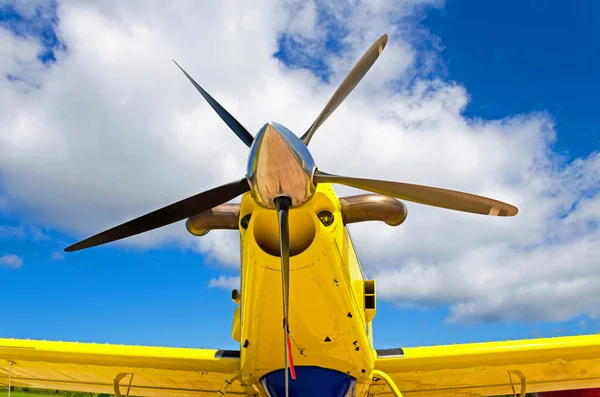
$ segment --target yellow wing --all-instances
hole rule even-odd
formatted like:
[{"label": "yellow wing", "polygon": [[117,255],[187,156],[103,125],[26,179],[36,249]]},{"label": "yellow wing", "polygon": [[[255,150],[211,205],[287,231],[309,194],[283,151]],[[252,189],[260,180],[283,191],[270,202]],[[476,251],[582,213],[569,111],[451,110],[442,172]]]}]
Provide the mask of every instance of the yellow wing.
[{"label": "yellow wing", "polygon": [[[11,367],[11,382],[13,386],[80,391],[138,396],[214,396],[240,368],[239,352],[217,350],[116,345],[0,339],[0,385],[8,385],[9,361],[15,362]],[[256,394],[251,387],[236,382],[227,388],[227,393],[237,395],[251,395]]]},{"label": "yellow wing", "polygon": [[[520,393],[522,385],[526,386],[526,392],[536,392],[600,387],[600,336],[594,335],[548,338],[514,341],[465,344],[461,345],[433,346],[379,351],[379,356],[375,364],[376,369],[388,374],[395,382],[401,392],[406,396],[443,396],[448,395],[477,396],[511,395]],[[387,387],[382,379],[377,379],[371,387],[371,394],[391,394],[391,390]]]}]

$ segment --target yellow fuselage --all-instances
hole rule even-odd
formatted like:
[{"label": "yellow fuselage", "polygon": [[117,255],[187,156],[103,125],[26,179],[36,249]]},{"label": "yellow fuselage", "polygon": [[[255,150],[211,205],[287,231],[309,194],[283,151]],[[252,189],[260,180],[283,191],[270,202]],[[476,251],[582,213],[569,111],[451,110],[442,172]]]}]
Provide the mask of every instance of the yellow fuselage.
[{"label": "yellow fuselage", "polygon": [[[374,282],[365,279],[349,235],[342,221],[340,203],[330,184],[319,184],[313,198],[301,206],[290,211],[290,243],[292,255],[290,261],[290,305],[289,324],[292,337],[292,353],[295,366],[314,366],[336,370],[356,378],[356,394],[361,394],[368,387],[374,366],[375,353],[370,332],[375,309]],[[248,193],[242,200],[239,218],[252,214],[247,229],[241,228],[241,294],[240,305],[235,313],[232,335],[240,344],[241,368],[245,382],[256,385],[263,375],[284,367],[284,343],[281,269],[276,211],[259,206]],[[321,210],[329,210],[334,216],[334,222],[326,227],[317,216]]]}]

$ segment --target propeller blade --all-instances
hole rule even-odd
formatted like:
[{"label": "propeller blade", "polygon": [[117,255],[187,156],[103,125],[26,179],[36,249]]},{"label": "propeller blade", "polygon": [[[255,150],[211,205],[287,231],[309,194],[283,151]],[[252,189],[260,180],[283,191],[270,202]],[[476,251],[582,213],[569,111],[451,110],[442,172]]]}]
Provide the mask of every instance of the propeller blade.
[{"label": "propeller blade", "polygon": [[290,271],[289,256],[290,252],[289,245],[289,228],[288,219],[289,209],[291,205],[291,200],[287,197],[277,197],[275,200],[278,216],[278,220],[280,241],[280,250],[282,273],[283,316],[284,338],[285,374],[285,383],[286,397],[288,397],[289,391],[289,376],[288,365],[290,354],[289,333],[288,315],[289,311],[289,277]]},{"label": "propeller blade", "polygon": [[373,65],[387,44],[388,38],[387,34],[384,34],[372,45],[358,61],[338,88],[317,118],[301,139],[307,146],[316,131],[323,123],[338,107],[362,79]]},{"label": "propeller blade", "polygon": [[439,188],[395,182],[347,177],[328,174],[320,171],[316,171],[313,180],[314,183],[331,183],[340,184],[402,199],[427,205],[460,211],[495,216],[513,216],[517,214],[518,209],[512,205],[499,201],[476,195]]},{"label": "propeller blade", "polygon": [[226,202],[246,192],[249,188],[246,178],[234,182],[211,189],[157,210],[83,240],[66,248],[65,252],[72,252],[118,240],[148,231],[179,221],[210,209]]},{"label": "propeller blade", "polygon": [[206,100],[209,104],[236,135],[249,147],[250,147],[254,139],[254,137],[226,110],[214,99],[190,76],[187,73],[174,59],[173,61]]}]

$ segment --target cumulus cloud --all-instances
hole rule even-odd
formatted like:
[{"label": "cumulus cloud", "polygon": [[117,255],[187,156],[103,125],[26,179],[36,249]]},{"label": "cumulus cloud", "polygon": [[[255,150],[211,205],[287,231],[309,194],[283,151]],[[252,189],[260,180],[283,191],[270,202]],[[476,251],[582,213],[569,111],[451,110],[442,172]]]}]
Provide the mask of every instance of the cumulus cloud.
[{"label": "cumulus cloud", "polygon": [[0,266],[2,267],[17,268],[21,268],[23,262],[22,258],[16,255],[12,254],[8,254],[6,255],[0,256]]},{"label": "cumulus cloud", "polygon": [[[388,46],[370,73],[317,133],[309,146],[320,168],[333,173],[439,186],[488,196],[517,205],[521,211],[515,218],[488,218],[407,203],[410,216],[399,229],[379,224],[352,225],[351,231],[368,275],[377,279],[379,296],[400,306],[427,307],[449,305],[449,321],[562,320],[582,314],[596,316],[599,260],[600,162],[598,152],[569,162],[551,150],[557,136],[551,114],[533,112],[490,121],[464,117],[469,88],[443,78],[436,40],[418,25],[424,7],[443,6],[439,1],[365,2],[351,8],[344,2],[212,2],[199,7],[196,2],[181,2],[175,7],[163,2],[60,1],[51,20],[62,46],[54,48],[55,63],[47,64],[38,55],[45,50],[41,38],[0,28],[0,70],[5,78],[0,81],[0,210],[21,211],[58,230],[83,237],[243,175],[248,152],[170,61],[173,57],[250,131],[257,131],[266,120],[279,121],[300,135],[305,131],[362,52],[384,32],[390,35]],[[221,232],[194,239],[180,223],[117,243],[143,247],[172,244],[194,249],[222,263],[235,266],[239,253],[239,236],[234,232]],[[239,279],[222,277],[210,282],[228,288]],[[338,187],[339,194],[355,193],[353,189]],[[431,45],[416,46],[424,40]]]},{"label": "cumulus cloud", "polygon": [[229,289],[240,288],[240,277],[234,276],[226,276],[222,275],[217,278],[212,278],[209,282],[209,287],[214,288]]}]

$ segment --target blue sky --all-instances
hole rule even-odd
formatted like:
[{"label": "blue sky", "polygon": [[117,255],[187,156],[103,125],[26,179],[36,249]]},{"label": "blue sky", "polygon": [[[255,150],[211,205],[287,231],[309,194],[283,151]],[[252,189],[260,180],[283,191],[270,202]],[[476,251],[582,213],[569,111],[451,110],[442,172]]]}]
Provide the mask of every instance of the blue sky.
[{"label": "blue sky", "polygon": [[[62,254],[62,249],[83,236],[66,235],[51,229],[41,229],[33,214],[23,211],[5,211],[0,214],[0,257],[11,254],[22,258],[22,267],[0,266],[0,279],[5,286],[3,319],[0,323],[0,337],[179,346],[235,348],[237,344],[229,337],[233,307],[229,291],[209,287],[207,281],[224,273],[224,269],[196,252],[171,248],[141,250],[110,245],[74,254]],[[600,134],[596,110],[600,104],[597,94],[600,88],[600,44],[599,3],[590,1],[565,5],[554,1],[491,2],[469,1],[449,1],[442,9],[428,9],[418,23],[440,39],[442,67],[438,70],[440,77],[462,83],[472,99],[465,112],[468,117],[494,119],[535,111],[546,112],[555,120],[558,138],[554,148],[569,158],[584,157],[600,147]],[[493,340],[599,332],[600,324],[584,315],[559,323],[492,323],[473,325],[447,324],[448,307],[442,306],[425,310],[399,308],[380,300],[375,325],[376,347],[385,347]],[[53,62],[52,48],[58,45],[48,24],[40,26],[5,6],[0,6],[0,25],[17,33],[43,36],[47,50],[42,56],[44,61]],[[317,60],[292,58],[290,50],[293,40],[283,35],[276,55],[291,68],[308,67],[324,79],[327,75],[325,64]],[[329,39],[327,49],[339,52],[336,36]],[[422,42],[415,45],[427,47],[432,43]]]},{"label": "blue sky", "polygon": [[597,93],[600,88],[600,44],[599,3],[592,1],[575,2],[566,7],[564,3],[540,0],[528,1],[499,1],[481,2],[469,1],[448,1],[443,9],[432,10],[423,22],[435,36],[441,37],[442,54],[447,70],[447,78],[461,82],[468,88],[472,100],[465,113],[473,117],[498,118],[511,114],[535,111],[548,112],[555,120],[558,132],[557,150],[572,158],[586,155],[600,146],[600,133],[597,115],[598,102]]}]

